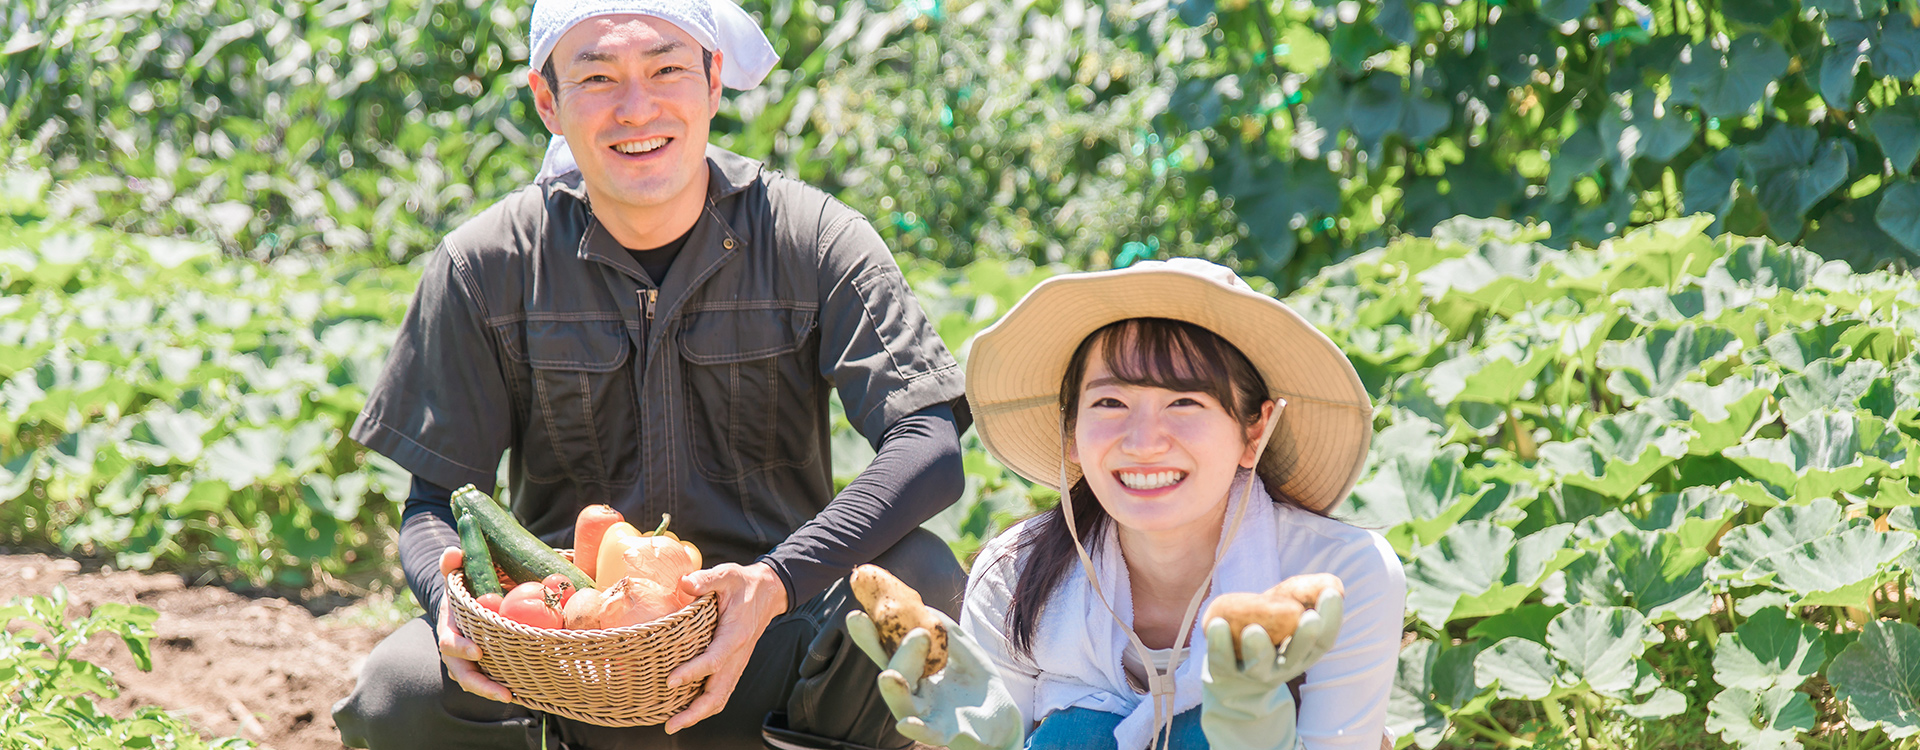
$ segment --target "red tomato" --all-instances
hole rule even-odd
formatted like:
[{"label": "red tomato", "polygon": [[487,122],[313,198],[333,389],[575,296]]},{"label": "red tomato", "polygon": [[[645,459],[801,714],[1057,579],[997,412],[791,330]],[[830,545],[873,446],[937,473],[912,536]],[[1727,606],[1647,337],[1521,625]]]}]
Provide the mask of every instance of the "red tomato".
[{"label": "red tomato", "polygon": [[556,573],[544,578],[543,583],[545,588],[559,598],[560,606],[564,607],[567,602],[575,592],[575,588],[570,580],[564,574]]},{"label": "red tomato", "polygon": [[499,612],[504,598],[502,594],[490,593],[479,596],[476,600],[478,604],[484,608],[497,613]]},{"label": "red tomato", "polygon": [[533,627],[557,629],[562,627],[563,619],[560,613],[549,600],[550,593],[541,582],[525,582],[516,586],[505,596],[500,609],[500,615],[516,622]]}]

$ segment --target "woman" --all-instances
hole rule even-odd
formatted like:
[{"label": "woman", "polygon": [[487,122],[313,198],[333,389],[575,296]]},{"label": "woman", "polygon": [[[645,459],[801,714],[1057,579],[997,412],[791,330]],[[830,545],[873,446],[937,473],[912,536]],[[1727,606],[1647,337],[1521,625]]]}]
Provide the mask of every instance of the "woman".
[{"label": "woman", "polygon": [[[856,642],[886,667],[879,684],[905,735],[926,743],[964,748],[1066,747],[1375,748],[1384,743],[1385,711],[1403,626],[1405,584],[1398,558],[1380,536],[1326,517],[1361,473],[1371,435],[1371,404],[1351,364],[1336,347],[1286,306],[1254,291],[1224,267],[1191,258],[1048,279],[973,342],[968,366],[968,394],[983,442],[997,459],[1031,481],[1067,491],[1060,506],[1020,523],[984,546],[973,565],[960,624],[948,623],[949,663],[934,676],[921,675],[928,635],[916,630],[891,657],[883,653],[864,614],[850,618]],[[1328,588],[1279,650],[1256,624],[1234,634],[1223,620],[1195,622],[1204,601],[1227,592],[1260,592],[1290,576],[1329,572],[1344,582],[1344,594]],[[1186,658],[1191,643],[1205,652]]]}]

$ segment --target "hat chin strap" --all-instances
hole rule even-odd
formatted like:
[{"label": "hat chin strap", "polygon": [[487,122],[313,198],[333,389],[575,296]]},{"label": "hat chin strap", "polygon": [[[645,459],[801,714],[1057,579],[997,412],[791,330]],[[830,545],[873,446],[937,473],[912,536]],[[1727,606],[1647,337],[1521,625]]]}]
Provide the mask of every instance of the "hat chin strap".
[{"label": "hat chin strap", "polygon": [[[1119,616],[1105,596],[1096,570],[1078,532],[1068,483],[1066,426],[1063,418],[1061,425],[1061,444],[1060,479],[1061,505],[1071,539],[1096,596],[1122,630],[1137,653],[1147,676],[1149,697],[1154,706],[1154,748],[1170,748],[1176,685],[1173,677],[1184,659],[1186,649],[1180,648],[1180,641],[1176,641],[1171,660],[1164,674],[1155,667],[1150,652],[1133,629]],[[1207,574],[1186,607],[1177,632],[1182,639],[1187,637],[1200,605],[1206,598],[1223,554],[1236,534],[1250,499],[1252,483],[1258,480],[1258,458],[1263,456],[1286,404],[1284,399],[1275,398],[1275,410],[1267,420],[1265,431],[1257,442],[1255,468],[1243,490],[1241,501],[1217,549]]]}]

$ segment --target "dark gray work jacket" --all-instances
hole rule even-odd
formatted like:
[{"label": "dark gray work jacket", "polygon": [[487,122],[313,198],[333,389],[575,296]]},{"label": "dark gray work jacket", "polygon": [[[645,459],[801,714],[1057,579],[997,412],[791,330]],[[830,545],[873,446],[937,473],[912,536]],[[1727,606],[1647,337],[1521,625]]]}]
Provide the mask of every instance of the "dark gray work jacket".
[{"label": "dark gray work jacket", "polygon": [[748,562],[772,549],[831,500],[828,387],[837,388],[851,425],[873,443],[901,416],[963,396],[962,372],[917,305],[886,245],[864,217],[826,194],[717,147],[709,147],[709,204],[659,288],[593,217],[577,174],[515,192],[449,234],[431,256],[389,360],[350,436],[434,485],[493,487],[503,450],[507,452],[511,506],[523,524],[550,543],[565,543],[580,508],[606,502],[641,527],[652,527],[663,512],[673,514],[673,530],[700,543],[709,563]]}]

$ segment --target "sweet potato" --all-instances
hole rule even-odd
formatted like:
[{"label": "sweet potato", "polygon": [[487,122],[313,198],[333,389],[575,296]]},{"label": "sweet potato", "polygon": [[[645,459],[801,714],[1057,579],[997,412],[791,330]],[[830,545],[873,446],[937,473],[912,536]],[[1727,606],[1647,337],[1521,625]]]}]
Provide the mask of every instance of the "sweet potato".
[{"label": "sweet potato", "polygon": [[1320,596],[1323,591],[1330,588],[1344,596],[1344,587],[1342,582],[1336,575],[1325,573],[1295,575],[1288,578],[1269,590],[1279,592],[1283,595],[1293,599],[1307,609],[1314,609],[1317,605]]},{"label": "sweet potato", "polygon": [[925,628],[931,636],[931,643],[927,654],[923,676],[936,673],[946,666],[948,646],[945,627],[916,591],[882,568],[869,564],[856,567],[850,577],[853,593],[876,626],[882,645],[890,655],[897,650],[901,641],[915,628]]},{"label": "sweet potato", "polygon": [[1241,592],[1222,594],[1209,604],[1203,618],[1202,623],[1210,623],[1217,618],[1225,619],[1234,637],[1233,646],[1236,658],[1245,659],[1240,647],[1239,636],[1250,623],[1260,625],[1276,648],[1291,636],[1306,608],[1291,596],[1283,592],[1280,584],[1261,593],[1247,593]]}]

